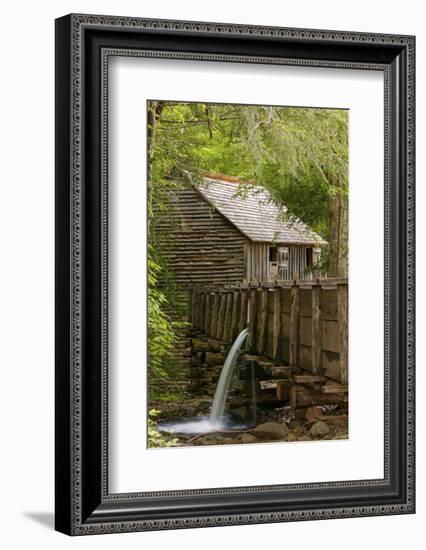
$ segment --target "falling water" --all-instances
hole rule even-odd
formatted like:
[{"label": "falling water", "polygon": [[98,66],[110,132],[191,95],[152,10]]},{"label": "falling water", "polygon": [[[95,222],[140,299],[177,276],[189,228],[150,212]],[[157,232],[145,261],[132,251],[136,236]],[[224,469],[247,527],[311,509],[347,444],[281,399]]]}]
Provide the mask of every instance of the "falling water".
[{"label": "falling water", "polygon": [[158,425],[158,430],[170,433],[185,433],[189,434],[204,433],[218,429],[222,426],[227,395],[229,390],[235,365],[240,351],[248,334],[248,329],[244,329],[238,336],[234,342],[227,356],[219,378],[218,384],[215,393],[210,416],[209,418],[200,418],[177,422],[169,422]]},{"label": "falling water", "polygon": [[246,327],[238,336],[234,342],[227,356],[221,372],[217,387],[215,393],[209,420],[212,425],[216,425],[220,424],[224,412],[227,394],[230,386],[234,369],[238,355],[243,344],[248,335],[248,330]]}]

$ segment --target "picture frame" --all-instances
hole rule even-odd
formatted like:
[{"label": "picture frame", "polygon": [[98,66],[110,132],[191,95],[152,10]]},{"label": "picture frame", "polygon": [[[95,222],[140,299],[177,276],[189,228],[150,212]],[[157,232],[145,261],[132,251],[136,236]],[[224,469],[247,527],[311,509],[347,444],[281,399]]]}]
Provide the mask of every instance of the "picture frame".
[{"label": "picture frame", "polygon": [[[55,492],[55,529],[69,535],[79,535],[167,529],[415,513],[414,388],[414,296],[415,40],[413,36],[160,20],[110,16],[71,14],[56,20],[56,171],[56,241]],[[384,479],[235,487],[140,493],[110,493],[108,487],[108,212],[108,61],[111,56],[132,56],[137,52],[147,58],[185,59],[346,69],[382,71],[384,78],[384,170],[385,246],[384,275],[385,299],[384,332],[385,336],[384,417]]]}]

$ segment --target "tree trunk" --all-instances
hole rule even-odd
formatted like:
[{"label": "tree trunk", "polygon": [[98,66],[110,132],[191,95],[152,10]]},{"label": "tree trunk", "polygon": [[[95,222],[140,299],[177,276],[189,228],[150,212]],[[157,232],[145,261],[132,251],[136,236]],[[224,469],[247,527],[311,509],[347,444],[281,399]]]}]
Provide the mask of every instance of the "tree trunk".
[{"label": "tree trunk", "polygon": [[343,190],[337,185],[336,194],[329,197],[329,275],[333,277],[346,277],[348,274],[348,202]]},{"label": "tree trunk", "polygon": [[155,138],[157,123],[159,119],[164,108],[164,102],[153,101],[148,106],[147,119],[147,123],[148,128],[147,132],[148,146],[148,157],[149,163],[153,160],[155,152]]}]

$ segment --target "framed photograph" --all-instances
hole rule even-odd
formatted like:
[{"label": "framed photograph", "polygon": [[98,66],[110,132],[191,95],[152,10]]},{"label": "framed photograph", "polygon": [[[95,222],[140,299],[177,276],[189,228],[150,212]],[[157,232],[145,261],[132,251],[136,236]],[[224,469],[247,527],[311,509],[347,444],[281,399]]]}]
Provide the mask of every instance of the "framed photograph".
[{"label": "framed photograph", "polygon": [[71,14],[56,22],[56,530],[73,535],[414,513],[414,229],[415,37],[407,36]]}]

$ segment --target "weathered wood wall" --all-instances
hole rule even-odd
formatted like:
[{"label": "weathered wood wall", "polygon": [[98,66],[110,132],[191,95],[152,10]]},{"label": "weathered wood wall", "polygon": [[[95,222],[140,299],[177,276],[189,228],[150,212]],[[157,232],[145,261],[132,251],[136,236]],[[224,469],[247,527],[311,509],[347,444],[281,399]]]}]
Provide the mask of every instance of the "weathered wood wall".
[{"label": "weathered wood wall", "polygon": [[244,251],[245,257],[245,272],[244,277],[245,281],[250,283],[254,280],[263,280],[267,281],[270,280],[269,259],[269,249],[270,245],[269,243],[255,242],[247,241]]},{"label": "weathered wood wall", "polygon": [[175,282],[186,287],[196,284],[223,284],[243,281],[244,275],[244,245],[248,239],[223,216],[215,210],[193,188],[182,188],[173,197],[175,206],[167,216],[160,216],[160,221],[156,222],[155,230],[159,241],[158,245],[174,277]]},{"label": "weathered wood wall", "polygon": [[314,374],[322,374],[346,384],[348,379],[348,290],[347,279],[321,279],[313,281],[279,281],[274,284],[269,282],[248,285],[238,284],[222,287],[194,287],[190,292],[190,320],[193,326],[211,337],[230,343],[244,327],[249,327],[249,346],[251,351],[279,362],[284,362],[310,371]]},{"label": "weathered wood wall", "polygon": [[310,248],[312,251],[313,246],[292,245],[288,246],[289,250],[289,255],[288,270],[284,274],[284,279],[292,280],[295,279],[309,280],[313,278],[312,272],[304,272],[308,266],[307,257],[307,248]]},{"label": "weathered wood wall", "polygon": [[[245,282],[250,283],[253,281],[272,281],[279,278],[275,275],[271,272],[271,264],[269,258],[269,253],[272,243],[255,242],[247,241],[244,248],[244,255],[245,271],[244,278]],[[302,280],[311,280],[313,277],[313,272],[304,272],[308,266],[307,257],[307,251],[308,247],[312,251],[313,246],[295,245],[284,243],[277,243],[276,246],[286,246],[288,249],[288,268],[283,274],[282,279],[287,280],[301,279]]]}]

